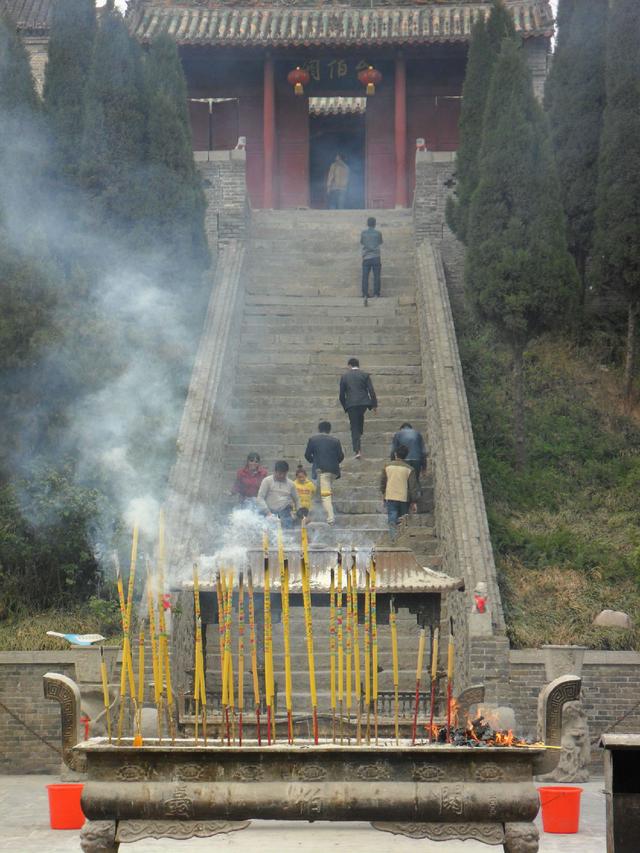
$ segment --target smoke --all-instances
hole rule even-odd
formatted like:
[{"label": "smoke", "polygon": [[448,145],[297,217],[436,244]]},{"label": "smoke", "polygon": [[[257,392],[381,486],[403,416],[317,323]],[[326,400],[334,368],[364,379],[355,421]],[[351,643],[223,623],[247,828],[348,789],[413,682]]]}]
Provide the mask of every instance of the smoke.
[{"label": "smoke", "polygon": [[[53,184],[46,175],[51,141],[45,123],[36,110],[9,108],[0,101],[0,253],[15,253],[23,266],[31,264],[42,272],[42,292],[37,295],[38,306],[47,305],[44,327],[35,330],[40,338],[30,365],[7,362],[0,377],[0,399],[9,400],[16,414],[13,444],[4,448],[3,466],[22,499],[20,484],[31,480],[39,466],[71,470],[76,485],[97,490],[104,498],[90,533],[97,560],[110,551],[122,523],[130,528],[137,521],[142,536],[152,544],[157,537],[159,509],[164,500],[169,467],[175,454],[175,440],[199,333],[194,305],[189,303],[188,293],[199,292],[206,298],[207,280],[200,269],[183,269],[179,280],[167,287],[167,259],[162,251],[132,245],[128,239],[101,228],[92,200],[72,185]],[[35,527],[43,523],[34,502],[22,500],[24,514]],[[0,76],[11,72],[0,61]],[[5,45],[0,26],[0,54]]]}]

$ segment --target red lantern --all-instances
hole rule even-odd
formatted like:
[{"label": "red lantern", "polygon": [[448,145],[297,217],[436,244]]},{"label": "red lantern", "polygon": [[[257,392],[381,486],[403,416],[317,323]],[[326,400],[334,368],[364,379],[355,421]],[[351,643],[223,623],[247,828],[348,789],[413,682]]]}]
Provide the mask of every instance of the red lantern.
[{"label": "red lantern", "polygon": [[310,76],[308,72],[298,66],[288,74],[287,79],[289,83],[293,86],[295,95],[301,96],[304,92],[304,85],[307,85],[310,81]]},{"label": "red lantern", "polygon": [[366,86],[366,95],[375,95],[375,86],[380,84],[382,80],[382,74],[371,66],[358,73],[358,78],[361,83]]}]

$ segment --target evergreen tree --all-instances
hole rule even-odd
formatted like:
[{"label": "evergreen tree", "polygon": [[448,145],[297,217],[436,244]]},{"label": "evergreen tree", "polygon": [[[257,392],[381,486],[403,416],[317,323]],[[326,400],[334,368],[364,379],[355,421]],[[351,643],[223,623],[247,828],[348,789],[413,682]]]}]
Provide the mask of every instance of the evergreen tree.
[{"label": "evergreen tree", "polygon": [[576,301],[577,277],[574,264],[567,249],[566,230],[545,118],[533,92],[532,81],[522,50],[514,39],[505,39],[495,67],[487,102],[479,170],[479,182],[471,203],[465,276],[468,294],[481,319],[490,323],[512,352],[514,391],[514,432],[517,466],[523,467],[526,459],[524,407],[523,354],[529,340],[536,335],[561,324]]},{"label": "evergreen tree", "polygon": [[148,179],[146,188],[148,216],[147,221],[152,244],[163,250],[168,274],[174,280],[176,271],[192,270],[196,273],[208,265],[209,259],[204,224],[205,200],[200,178],[194,163],[190,125],[187,106],[187,86],[176,45],[168,35],[160,35],[151,45],[145,64],[148,118]]},{"label": "evergreen tree", "polygon": [[559,37],[550,74],[545,91],[545,106],[548,112],[551,136],[561,188],[561,196],[568,223],[568,243],[581,279],[581,301],[585,299],[587,262],[591,253],[594,226],[599,148],[605,99],[604,71],[608,6],[603,0],[582,0],[576,5],[573,0],[564,0],[559,9]]},{"label": "evergreen tree", "polygon": [[96,37],[85,95],[85,109],[80,168],[81,182],[94,201],[105,226],[122,238],[127,238],[132,245],[136,244],[139,234],[139,224],[144,217],[144,165],[146,142],[145,127],[146,123],[141,48],[130,36],[122,17],[117,11],[109,10],[102,16]]},{"label": "evergreen tree", "polygon": [[39,104],[27,52],[18,34],[14,23],[8,15],[0,13],[0,221],[11,211],[12,217],[16,219],[30,207],[36,167],[42,156],[41,144]]},{"label": "evergreen tree", "polygon": [[73,177],[77,172],[82,138],[85,88],[90,65],[96,28],[95,0],[58,0],[53,6],[43,97],[45,110],[53,138],[51,171],[59,177]]},{"label": "evergreen tree", "polygon": [[635,364],[638,312],[640,307],[640,49],[640,4],[635,0],[614,0],[610,6],[606,61],[606,105],[600,150],[594,254],[594,283],[601,289],[610,290],[624,300],[627,313],[626,349],[623,388],[628,401],[632,392]]},{"label": "evergreen tree", "polygon": [[471,198],[478,182],[478,164],[485,107],[493,70],[502,39],[515,33],[512,17],[500,0],[494,0],[494,4],[487,22],[480,16],[472,29],[467,66],[463,88],[463,94],[460,122],[460,142],[456,157],[457,199],[448,198],[446,212],[448,225],[462,242],[467,243],[467,228]]}]

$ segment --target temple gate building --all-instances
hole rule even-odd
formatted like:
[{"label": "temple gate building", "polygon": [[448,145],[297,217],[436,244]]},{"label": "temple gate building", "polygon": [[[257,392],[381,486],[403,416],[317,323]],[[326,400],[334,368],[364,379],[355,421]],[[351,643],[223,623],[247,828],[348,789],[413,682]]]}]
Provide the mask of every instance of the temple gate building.
[{"label": "temple gate building", "polygon": [[[422,140],[430,151],[455,151],[458,143],[458,120],[469,38],[475,19],[490,12],[491,0],[424,0],[420,3],[382,0],[357,0],[336,4],[321,0],[226,0],[129,0],[126,15],[131,32],[144,44],[165,31],[177,41],[188,81],[194,148],[199,152],[235,148],[240,137],[246,138],[247,186],[252,208],[324,208],[327,203],[325,183],[331,161],[339,151],[351,169],[346,206],[354,208],[392,208],[412,205],[416,138]],[[553,17],[549,0],[506,0],[527,55],[538,94],[542,94],[553,28]],[[28,44],[37,78],[42,79],[52,0],[2,0]],[[303,94],[296,95],[287,75],[299,66],[306,74]],[[372,95],[357,75],[371,66],[380,75]]]}]

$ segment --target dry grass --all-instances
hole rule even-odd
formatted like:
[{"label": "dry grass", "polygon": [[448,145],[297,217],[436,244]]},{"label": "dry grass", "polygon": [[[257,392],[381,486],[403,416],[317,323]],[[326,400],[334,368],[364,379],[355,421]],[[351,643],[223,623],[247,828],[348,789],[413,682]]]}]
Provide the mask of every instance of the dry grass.
[{"label": "dry grass", "polygon": [[[537,647],[545,643],[562,644],[579,644],[598,649],[640,649],[640,590],[637,583],[632,580],[610,582],[598,571],[586,572],[564,567],[529,568],[516,559],[506,557],[500,563],[501,584],[508,621],[510,638],[513,648]],[[630,631],[597,628],[592,625],[594,617],[603,609],[623,610],[631,616],[635,628]]]},{"label": "dry grass", "polygon": [[[30,650],[61,650],[69,648],[69,643],[64,640],[47,636],[46,631],[51,630],[67,633],[99,633],[105,634],[103,621],[86,608],[79,607],[63,611],[53,610],[7,619],[0,622],[0,651]],[[106,636],[110,644],[118,643],[120,638],[116,636]]]}]

